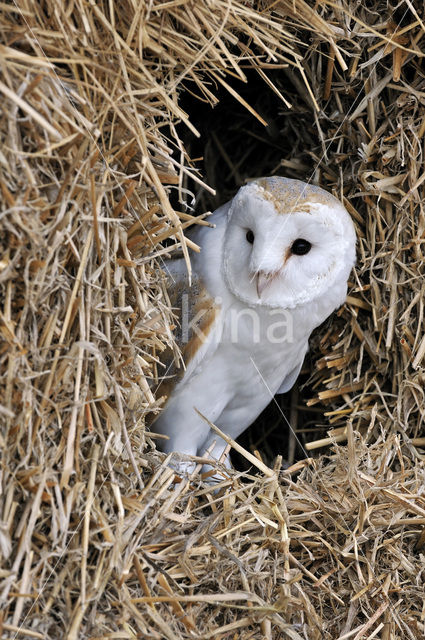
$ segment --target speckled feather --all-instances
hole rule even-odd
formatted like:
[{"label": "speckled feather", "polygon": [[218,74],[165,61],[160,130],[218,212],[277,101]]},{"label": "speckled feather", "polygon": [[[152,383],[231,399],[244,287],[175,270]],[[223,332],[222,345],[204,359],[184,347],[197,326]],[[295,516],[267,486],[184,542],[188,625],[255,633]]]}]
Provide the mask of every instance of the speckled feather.
[{"label": "speckled feather", "polygon": [[332,207],[340,203],[333,195],[316,186],[296,180],[289,179],[282,177],[276,176],[272,177],[261,178],[255,181],[264,198],[272,202],[277,213],[282,214],[287,214],[296,211],[311,211],[311,204],[316,203]]},{"label": "speckled feather", "polygon": [[[165,407],[174,389],[183,378],[192,360],[200,355],[200,349],[208,339],[220,312],[220,307],[209,294],[197,272],[192,273],[192,282],[190,288],[186,269],[185,260],[173,260],[168,269],[168,292],[170,303],[176,318],[176,326],[174,337],[181,354],[181,358],[177,359],[174,352],[168,347],[162,355],[161,359],[163,373],[159,377],[159,383],[155,390],[157,397],[164,396],[166,400],[163,407]],[[187,314],[187,336],[183,335],[185,328],[182,312]],[[155,421],[153,415],[150,424]]]}]

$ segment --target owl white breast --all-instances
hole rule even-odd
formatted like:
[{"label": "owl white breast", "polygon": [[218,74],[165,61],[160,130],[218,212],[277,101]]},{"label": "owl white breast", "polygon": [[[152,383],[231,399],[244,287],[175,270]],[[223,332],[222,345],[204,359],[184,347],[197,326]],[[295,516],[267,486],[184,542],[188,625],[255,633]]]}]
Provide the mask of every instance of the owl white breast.
[{"label": "owl white breast", "polygon": [[227,445],[211,431],[207,422],[200,417],[195,408],[234,439],[251,424],[276,393],[289,390],[296,380],[306,352],[310,333],[344,302],[347,290],[347,279],[355,260],[355,231],[348,212],[335,197],[318,187],[296,180],[270,176],[253,181],[242,187],[231,201],[216,210],[209,219],[216,228],[197,227],[190,236],[201,248],[201,253],[193,255],[194,286],[189,288],[183,260],[169,261],[170,291],[178,302],[180,318],[180,341],[185,364],[178,375],[170,377],[170,370],[165,373],[162,386],[169,398],[152,429],[169,437],[162,447],[165,452],[174,451],[191,455],[203,455],[207,448],[218,459]]}]

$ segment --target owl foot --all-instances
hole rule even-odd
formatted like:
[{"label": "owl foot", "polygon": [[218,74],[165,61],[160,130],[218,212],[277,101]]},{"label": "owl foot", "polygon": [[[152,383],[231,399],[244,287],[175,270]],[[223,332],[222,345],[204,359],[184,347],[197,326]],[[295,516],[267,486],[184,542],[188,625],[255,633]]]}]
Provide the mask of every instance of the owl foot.
[{"label": "owl foot", "polygon": [[192,475],[196,467],[196,463],[192,460],[187,459],[187,456],[184,456],[178,453],[174,453],[170,461],[169,465],[176,473],[178,475],[185,477]]}]

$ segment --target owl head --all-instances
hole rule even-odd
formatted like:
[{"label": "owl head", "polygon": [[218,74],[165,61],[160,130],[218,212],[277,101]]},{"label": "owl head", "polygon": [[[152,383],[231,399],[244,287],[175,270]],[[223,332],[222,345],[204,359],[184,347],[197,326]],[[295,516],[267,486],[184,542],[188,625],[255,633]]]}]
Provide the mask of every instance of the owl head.
[{"label": "owl head", "polygon": [[291,309],[317,299],[342,283],[345,297],[347,278],[355,260],[355,230],[349,214],[337,198],[320,188],[297,180],[280,177],[256,179],[240,189],[230,204],[223,254],[223,274],[229,288],[236,297],[251,306],[259,305]]}]

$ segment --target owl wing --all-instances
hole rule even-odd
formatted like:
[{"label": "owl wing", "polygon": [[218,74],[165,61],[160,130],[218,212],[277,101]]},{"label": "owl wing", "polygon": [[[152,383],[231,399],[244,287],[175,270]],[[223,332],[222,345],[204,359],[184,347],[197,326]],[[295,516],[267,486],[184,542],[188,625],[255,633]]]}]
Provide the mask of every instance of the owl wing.
[{"label": "owl wing", "polygon": [[231,203],[225,203],[208,218],[214,228],[196,226],[189,234],[190,239],[202,248],[200,252],[191,255],[192,271],[192,284],[189,286],[186,264],[183,259],[175,259],[166,263],[168,297],[176,317],[175,339],[179,348],[173,351],[169,348],[161,356],[161,362],[165,364],[158,381],[158,386],[155,390],[155,397],[164,396],[168,399],[178,385],[186,385],[201,367],[205,366],[214,354],[220,342],[223,328],[222,309],[215,301],[215,297],[222,297],[224,284],[221,274],[222,251],[229,207]]},{"label": "owl wing", "polygon": [[201,276],[197,271],[193,270],[192,275],[192,283],[189,287],[186,265],[183,259],[178,259],[167,262],[167,291],[176,320],[174,334],[178,349],[173,351],[169,347],[161,356],[161,361],[164,365],[158,379],[158,385],[155,391],[156,397],[166,396],[166,403],[177,386],[187,384],[200,367],[205,365],[215,352],[220,340],[223,323],[221,321],[221,309],[209,293]]},{"label": "owl wing", "polygon": [[280,386],[276,392],[276,394],[282,394],[288,392],[294,385],[297,379],[301,369],[304,361],[304,357],[307,350],[306,348],[302,353],[302,356],[299,362],[285,377]]}]

